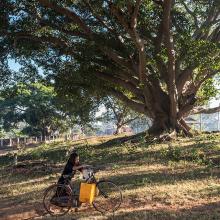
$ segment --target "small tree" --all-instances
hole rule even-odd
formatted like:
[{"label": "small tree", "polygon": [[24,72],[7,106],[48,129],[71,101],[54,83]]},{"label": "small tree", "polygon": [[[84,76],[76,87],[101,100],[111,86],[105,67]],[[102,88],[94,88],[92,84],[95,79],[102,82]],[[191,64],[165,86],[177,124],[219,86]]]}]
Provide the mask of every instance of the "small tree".
[{"label": "small tree", "polygon": [[116,127],[116,129],[114,133],[115,135],[119,134],[120,129],[124,126],[127,125],[138,118],[141,115],[131,109],[122,102],[113,97],[107,96],[109,97],[104,98],[104,102],[103,103],[106,109],[106,112],[105,112],[100,116],[98,120],[101,120],[105,122],[109,122],[109,121],[114,123]]}]

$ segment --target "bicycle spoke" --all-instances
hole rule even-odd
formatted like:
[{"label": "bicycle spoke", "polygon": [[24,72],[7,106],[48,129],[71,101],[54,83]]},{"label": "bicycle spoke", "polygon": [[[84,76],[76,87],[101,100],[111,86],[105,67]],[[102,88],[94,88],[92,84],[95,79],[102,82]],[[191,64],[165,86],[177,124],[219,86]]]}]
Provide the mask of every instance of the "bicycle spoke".
[{"label": "bicycle spoke", "polygon": [[55,216],[59,216],[63,215],[67,213],[71,207],[71,193],[70,193],[65,185],[56,185],[56,184],[49,187],[44,196],[44,201],[43,199],[44,206],[46,210],[50,215]]},{"label": "bicycle spoke", "polygon": [[102,181],[97,184],[97,185],[99,192],[99,194],[95,200],[93,204],[94,208],[99,211],[103,213],[106,212],[113,212],[119,208],[122,201],[122,195],[120,189],[113,183],[109,181]]}]

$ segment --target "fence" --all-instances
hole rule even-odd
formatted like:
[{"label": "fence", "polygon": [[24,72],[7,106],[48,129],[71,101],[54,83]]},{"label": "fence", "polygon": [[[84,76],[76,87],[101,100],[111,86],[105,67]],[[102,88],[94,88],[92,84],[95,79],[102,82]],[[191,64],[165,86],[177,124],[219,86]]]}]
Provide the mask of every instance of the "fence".
[{"label": "fence", "polygon": [[19,137],[3,139],[0,139],[0,148],[11,147],[17,147],[23,146],[36,145],[44,142],[45,143],[56,142],[56,141],[79,140],[81,137],[81,135],[77,134],[73,134],[69,135],[60,135],[46,136],[43,138],[42,136],[38,137]]},{"label": "fence", "polygon": [[186,120],[187,123],[194,129],[201,131],[206,131],[210,132],[215,131],[220,131],[220,112],[215,112],[217,113],[207,114],[201,114],[189,116]]}]

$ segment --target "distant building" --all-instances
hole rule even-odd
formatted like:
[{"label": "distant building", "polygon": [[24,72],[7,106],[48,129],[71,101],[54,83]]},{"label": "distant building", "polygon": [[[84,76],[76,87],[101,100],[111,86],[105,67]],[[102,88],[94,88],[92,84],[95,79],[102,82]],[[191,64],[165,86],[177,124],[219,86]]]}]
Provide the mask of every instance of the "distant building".
[{"label": "distant building", "polygon": [[[98,136],[105,135],[112,135],[114,134],[116,130],[116,126],[114,124],[110,123],[106,124],[108,123],[104,124],[103,124],[96,133],[96,135],[100,135]],[[133,133],[133,131],[131,127],[127,125],[122,126],[119,130],[119,134],[124,133]]]}]

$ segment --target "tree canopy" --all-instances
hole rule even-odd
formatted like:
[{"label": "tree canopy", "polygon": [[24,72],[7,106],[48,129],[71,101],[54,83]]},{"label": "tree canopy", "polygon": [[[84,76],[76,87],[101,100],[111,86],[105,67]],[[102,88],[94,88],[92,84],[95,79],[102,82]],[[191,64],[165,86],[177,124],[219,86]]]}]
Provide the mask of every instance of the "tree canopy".
[{"label": "tree canopy", "polygon": [[79,1],[65,0],[30,0],[3,0],[0,4],[0,43],[1,69],[6,75],[8,70],[6,61],[9,57],[24,62],[33,62],[45,70],[49,78],[55,80],[61,88],[67,88],[68,94],[86,93],[96,96],[109,94],[116,97],[134,110],[147,116],[153,120],[153,125],[149,131],[155,134],[168,130],[183,131],[188,135],[190,129],[184,121],[184,117],[197,107],[216,94],[213,84],[213,78],[219,73],[220,65],[219,47],[220,35],[220,8],[218,0],[136,0],[83,0]]},{"label": "tree canopy", "polygon": [[0,116],[4,130],[9,131],[13,129],[19,128],[19,125],[23,124],[21,131],[23,134],[32,135],[42,135],[43,137],[50,134],[55,131],[61,131],[66,129],[66,123],[61,111],[60,112],[59,107],[53,87],[44,85],[43,83],[37,82],[29,84],[25,84],[20,82],[13,86],[7,89],[1,91],[1,96],[0,105],[1,111]]}]

